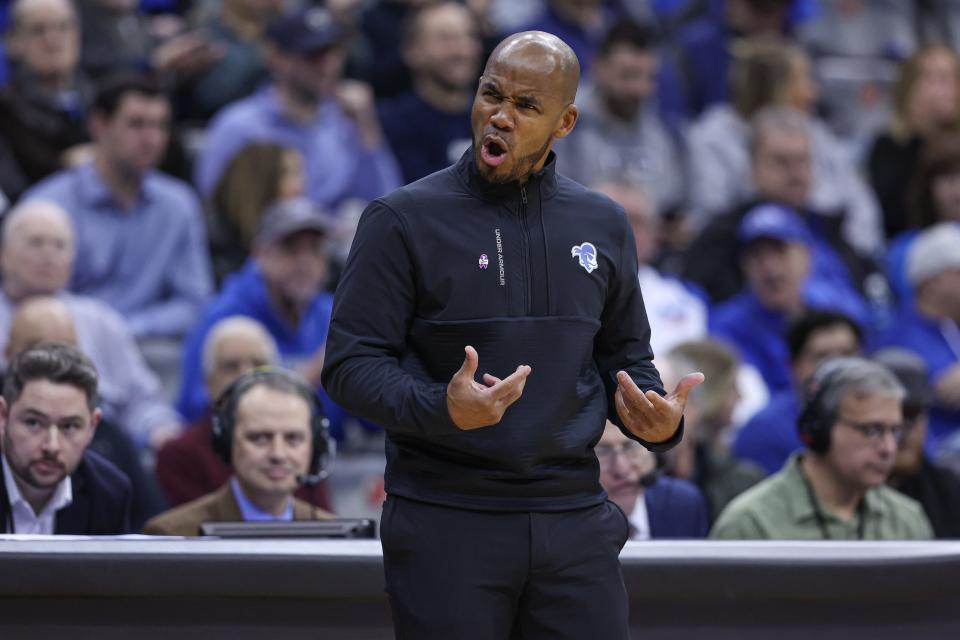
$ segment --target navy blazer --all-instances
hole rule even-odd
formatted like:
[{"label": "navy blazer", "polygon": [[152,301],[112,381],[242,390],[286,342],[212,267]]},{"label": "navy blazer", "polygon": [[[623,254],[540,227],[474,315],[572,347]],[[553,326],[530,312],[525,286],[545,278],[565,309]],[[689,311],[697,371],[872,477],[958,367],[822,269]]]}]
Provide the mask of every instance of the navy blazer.
[{"label": "navy blazer", "polygon": [[[131,484],[126,475],[104,457],[88,449],[76,471],[71,476],[73,498],[71,504],[55,513],[54,534],[93,535],[116,535],[130,533]],[[2,473],[0,473],[0,527],[6,533],[10,519],[10,504]]]},{"label": "navy blazer", "polygon": [[709,522],[706,501],[697,486],[686,480],[660,475],[652,486],[645,488],[644,496],[652,539],[687,538],[705,538],[709,529]]}]

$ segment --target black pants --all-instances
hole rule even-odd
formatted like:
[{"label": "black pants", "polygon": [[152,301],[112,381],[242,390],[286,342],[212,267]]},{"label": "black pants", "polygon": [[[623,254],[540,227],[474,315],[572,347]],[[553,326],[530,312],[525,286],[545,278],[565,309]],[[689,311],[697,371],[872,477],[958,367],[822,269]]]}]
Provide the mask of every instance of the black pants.
[{"label": "black pants", "polygon": [[622,511],[610,501],[593,507],[563,512],[487,512],[456,509],[390,496],[384,506],[381,528],[386,583],[397,639],[488,640],[529,639],[623,640],[628,637],[628,606],[618,555],[628,536],[629,525]]}]

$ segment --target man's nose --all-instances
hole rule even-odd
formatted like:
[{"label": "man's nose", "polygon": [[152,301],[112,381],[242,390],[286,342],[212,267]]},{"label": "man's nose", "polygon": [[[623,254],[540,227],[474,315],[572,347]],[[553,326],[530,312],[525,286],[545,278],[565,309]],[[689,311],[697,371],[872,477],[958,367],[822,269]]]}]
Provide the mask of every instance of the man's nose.
[{"label": "man's nose", "polygon": [[56,425],[51,425],[47,431],[47,436],[43,442],[43,450],[47,452],[59,452],[60,448],[60,433]]},{"label": "man's nose", "polygon": [[498,107],[496,111],[491,118],[491,124],[498,129],[508,131],[513,129],[514,123],[512,115],[509,111],[513,108],[508,102],[504,101]]}]

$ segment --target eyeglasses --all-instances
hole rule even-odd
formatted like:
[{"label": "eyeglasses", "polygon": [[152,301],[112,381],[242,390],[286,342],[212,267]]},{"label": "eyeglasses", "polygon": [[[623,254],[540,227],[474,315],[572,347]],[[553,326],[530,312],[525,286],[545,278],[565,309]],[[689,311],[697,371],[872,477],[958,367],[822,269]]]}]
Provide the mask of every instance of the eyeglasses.
[{"label": "eyeglasses", "polygon": [[876,422],[861,423],[838,417],[837,422],[844,423],[858,431],[864,438],[872,442],[880,442],[888,433],[893,436],[894,440],[899,444],[902,440],[906,430],[905,425],[901,424],[892,425]]},{"label": "eyeglasses", "polygon": [[630,462],[637,462],[641,460],[644,454],[645,448],[639,442],[633,441],[628,441],[616,446],[604,445],[596,445],[595,452],[600,463],[605,464],[612,464],[615,460],[617,454],[623,455],[626,460]]}]

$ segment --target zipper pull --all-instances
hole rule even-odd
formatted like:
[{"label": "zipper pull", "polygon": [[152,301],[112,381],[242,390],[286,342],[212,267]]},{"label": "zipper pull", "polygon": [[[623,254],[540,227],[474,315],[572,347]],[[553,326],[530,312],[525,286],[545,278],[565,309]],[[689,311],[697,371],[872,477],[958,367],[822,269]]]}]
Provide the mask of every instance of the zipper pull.
[{"label": "zipper pull", "polygon": [[526,189],[524,184],[520,188],[521,201],[523,205],[527,205],[528,203]]}]

